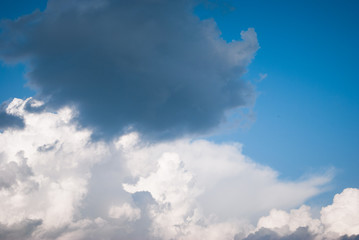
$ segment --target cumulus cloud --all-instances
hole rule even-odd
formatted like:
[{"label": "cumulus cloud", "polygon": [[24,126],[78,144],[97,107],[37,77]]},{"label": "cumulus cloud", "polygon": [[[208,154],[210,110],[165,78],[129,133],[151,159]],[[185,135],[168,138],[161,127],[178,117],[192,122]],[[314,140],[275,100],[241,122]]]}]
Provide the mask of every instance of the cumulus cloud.
[{"label": "cumulus cloud", "polygon": [[[16,98],[9,106],[7,110],[24,118],[27,126],[22,130],[6,130],[0,135],[1,169],[2,174],[1,181],[3,186],[0,196],[1,207],[0,212],[0,223],[7,224],[14,224],[27,219],[38,219],[42,220],[41,226],[54,227],[60,227],[70,222],[78,208],[81,200],[87,192],[86,182],[90,175],[90,168],[104,153],[104,147],[99,143],[93,144],[87,141],[91,133],[86,130],[77,130],[75,125],[69,124],[72,117],[71,109],[66,108],[56,113],[47,112],[42,114],[27,113],[24,109],[27,102]],[[50,151],[38,151],[38,149],[49,143],[53,144],[57,140],[58,144]]]},{"label": "cumulus cloud", "polygon": [[[278,175],[273,169],[257,164],[242,154],[241,145],[233,143],[217,144],[204,140],[179,139],[174,141],[149,144],[141,140],[141,135],[135,132],[116,137],[114,141],[91,141],[91,131],[85,128],[80,128],[74,119],[77,111],[68,107],[49,112],[44,110],[39,112],[28,111],[26,106],[33,100],[14,99],[7,107],[8,112],[24,119],[25,128],[16,130],[8,129],[0,134],[1,170],[1,174],[0,203],[0,235],[10,239],[17,237],[25,239],[69,239],[73,240],[90,239],[241,239],[258,234],[260,228],[278,237],[295,236],[304,236],[305,232],[300,228],[307,229],[310,236],[314,234],[312,230],[318,227],[318,220],[311,219],[308,207],[303,207],[289,213],[283,212],[260,220],[257,229],[253,224],[262,216],[268,213],[272,208],[283,209],[295,208],[311,197],[320,193],[324,185],[331,179],[330,175],[315,176],[309,179],[287,182],[278,179]],[[352,233],[357,234],[350,226],[345,226],[336,236]],[[282,216],[289,224],[287,231],[278,232],[276,228],[283,228]],[[323,210],[323,216],[328,216],[335,210]],[[355,201],[356,195],[350,194]],[[42,104],[37,102],[38,108]]]},{"label": "cumulus cloud", "polygon": [[[261,215],[266,211],[277,205],[286,208],[298,205],[306,199],[319,193],[319,187],[329,181],[330,175],[314,177],[300,182],[285,182],[277,180],[278,174],[270,168],[255,163],[241,153],[241,145],[236,143],[219,145],[203,140],[191,142],[188,138],[167,143],[152,145],[139,148],[126,142],[129,147],[123,149],[124,153],[128,152],[128,167],[133,175],[140,178],[136,184],[125,184],[124,189],[130,192],[141,191],[149,191],[157,201],[177,206],[175,210],[183,209],[184,200],[180,198],[186,198],[189,204],[191,199],[196,199],[204,212],[209,213],[215,213],[217,217],[222,218],[241,216],[248,218],[254,218]],[[152,164],[155,158],[158,165]],[[153,173],[148,175],[149,171]]]},{"label": "cumulus cloud", "polygon": [[99,0],[84,1],[80,0],[50,0],[46,9],[42,12],[38,11],[13,21],[8,20],[1,23],[0,46],[0,58],[7,62],[25,62],[28,66],[29,71],[27,75],[30,85],[38,90],[38,97],[48,100],[48,106],[56,109],[70,104],[76,105],[79,111],[78,119],[83,126],[91,126],[99,133],[112,136],[132,128],[151,138],[170,138],[187,134],[202,133],[213,128],[223,120],[226,110],[251,105],[255,98],[253,86],[241,78],[258,48],[256,33],[252,28],[241,32],[242,40],[229,42],[224,41],[218,28],[213,20],[201,20],[193,14],[194,1],[142,0],[131,1]]},{"label": "cumulus cloud", "polygon": [[18,156],[21,160],[20,159],[19,163],[13,161],[7,162],[6,162],[2,159],[3,155],[0,155],[0,189],[3,188],[9,188],[16,184],[18,180],[21,181],[25,180],[27,178],[32,175],[32,171],[31,170],[27,164],[25,159],[22,156],[23,152],[19,151]]},{"label": "cumulus cloud", "polygon": [[309,232],[307,228],[300,227],[293,232],[289,233],[288,235],[282,236],[276,232],[266,228],[262,228],[256,232],[251,234],[243,240],[305,240],[314,240],[315,236],[311,233]]},{"label": "cumulus cloud", "polygon": [[340,235],[348,234],[349,235],[359,235],[359,189],[349,188],[344,190],[341,194],[336,194],[333,201],[333,204],[326,207],[321,210],[321,220],[327,227],[327,231],[332,232],[338,233]]},{"label": "cumulus cloud", "polygon": [[296,238],[299,239],[314,239],[318,240],[323,239],[355,239],[359,238],[359,189],[351,188],[347,188],[341,193],[335,195],[332,204],[322,208],[320,219],[312,219],[311,214],[310,207],[304,205],[297,209],[290,210],[289,212],[275,209],[271,210],[269,215],[259,219],[256,232],[249,235],[247,239],[295,239],[292,235],[297,233],[299,229],[303,233],[307,234],[311,238]]}]

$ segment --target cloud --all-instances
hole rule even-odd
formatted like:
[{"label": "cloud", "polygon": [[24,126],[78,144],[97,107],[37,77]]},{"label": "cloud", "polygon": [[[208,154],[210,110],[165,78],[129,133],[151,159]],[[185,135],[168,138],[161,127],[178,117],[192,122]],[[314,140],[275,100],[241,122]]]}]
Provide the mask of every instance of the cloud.
[{"label": "cloud", "polygon": [[[91,134],[88,130],[77,130],[76,125],[70,123],[72,116],[71,110],[67,108],[62,109],[57,113],[44,112],[40,114],[26,112],[24,109],[28,101],[16,99],[9,104],[7,111],[22,117],[26,123],[24,129],[15,131],[5,130],[0,136],[1,171],[7,174],[2,174],[2,188],[0,196],[1,207],[0,212],[0,223],[7,225],[18,223],[26,219],[37,219],[42,221],[41,226],[45,228],[52,227],[57,228],[66,225],[73,217],[87,191],[87,182],[90,176],[90,168],[105,152],[105,147],[98,143],[91,143],[87,140]],[[56,140],[58,144],[50,151],[37,151],[44,145],[54,143]]]},{"label": "cloud", "polygon": [[260,82],[262,81],[268,77],[268,74],[266,73],[259,73],[259,79],[255,81]]},{"label": "cloud", "polygon": [[[15,99],[1,108],[0,117],[0,239],[68,240],[95,239],[179,239],[183,240],[204,239],[244,240],[257,239],[358,239],[359,233],[359,189],[346,189],[334,197],[333,204],[322,208],[320,219],[312,218],[310,207],[302,205],[306,200],[321,193],[333,176],[329,173],[288,181],[281,180],[275,170],[257,163],[242,153],[242,146],[238,143],[219,144],[204,140],[192,140],[187,135],[205,133],[222,122],[227,111],[252,104],[255,99],[254,87],[241,79],[259,47],[254,29],[241,32],[242,40],[229,42],[223,40],[214,20],[201,20],[193,14],[193,1],[143,0],[124,1],[106,0],[50,0],[45,11],[38,11],[13,21],[9,20],[1,22],[0,45],[0,58],[7,62],[26,62],[29,71],[27,75],[30,85],[37,89],[40,101],[30,98],[25,100]],[[95,141],[91,136],[95,134],[110,137]],[[147,138],[163,140],[149,143]]]},{"label": "cloud", "polygon": [[[306,199],[319,193],[320,186],[328,182],[331,177],[329,175],[315,177],[299,182],[285,182],[277,180],[278,174],[270,168],[255,163],[241,153],[241,145],[235,143],[220,145],[203,140],[191,142],[187,139],[138,148],[121,139],[128,147],[123,149],[127,154],[128,167],[132,175],[139,178],[136,184],[124,184],[125,190],[130,192],[141,191],[149,191],[157,202],[169,203],[177,210],[181,209],[185,210],[194,200],[200,205],[203,211],[209,214],[214,213],[220,218],[226,218],[240,216],[248,218],[254,218],[261,215],[276,205],[286,208],[298,205]],[[152,165],[155,159],[158,165]],[[188,199],[185,202],[182,198]]]},{"label": "cloud", "polygon": [[343,236],[339,239],[342,240],[359,240],[359,235],[354,235],[350,236],[347,235]]},{"label": "cloud", "polygon": [[18,116],[11,114],[7,112],[6,111],[8,104],[8,103],[4,102],[0,107],[0,130],[3,130],[8,128],[19,129],[24,128],[24,122],[22,118]]},{"label": "cloud", "polygon": [[125,1],[106,0],[76,1],[50,0],[46,10],[22,17],[14,21],[3,21],[1,25],[0,44],[0,58],[7,62],[25,62],[28,66],[29,71],[27,75],[30,85],[37,89],[39,97],[48,101],[48,106],[56,109],[68,105],[76,105],[79,112],[78,119],[83,126],[95,128],[97,134],[112,136],[125,132],[131,128],[153,139],[171,138],[188,134],[203,133],[217,126],[224,118],[224,114],[228,110],[253,104],[255,97],[254,87],[241,78],[259,46],[255,32],[252,28],[241,32],[242,40],[228,43],[221,38],[221,33],[212,19],[201,20],[193,14],[194,3],[190,1],[147,0]]},{"label": "cloud", "polygon": [[340,194],[336,194],[333,200],[333,204],[326,207],[321,210],[321,220],[326,226],[328,231],[334,232],[340,235],[348,234],[349,235],[359,235],[359,190],[352,188],[347,188]]},{"label": "cloud", "polygon": [[26,179],[33,174],[30,167],[27,165],[26,160],[23,156],[23,152],[20,151],[17,155],[18,158],[20,158],[19,163],[13,161],[7,162],[6,162],[2,159],[3,157],[1,153],[0,158],[0,189],[3,188],[9,188],[16,184],[18,180],[19,181],[22,181]]},{"label": "cloud", "polygon": [[40,146],[36,149],[40,152],[46,152],[51,151],[55,149],[56,149],[56,147],[59,141],[57,140],[53,143],[45,144],[41,146]]},{"label": "cloud", "polygon": [[109,216],[112,218],[123,218],[127,220],[128,221],[135,221],[139,219],[141,215],[140,212],[141,212],[140,209],[131,207],[128,203],[126,203],[121,206],[112,206],[109,211]]},{"label": "cloud", "polygon": [[[26,233],[25,239],[69,239],[73,240],[88,239],[214,239],[243,239],[259,230],[253,224],[262,216],[267,214],[272,208],[283,209],[295,208],[307,199],[320,193],[332,176],[326,174],[296,181],[281,181],[273,169],[256,163],[241,153],[241,145],[234,143],[218,144],[204,140],[180,139],[149,144],[141,139],[141,135],[135,132],[117,137],[113,140],[94,142],[91,138],[91,131],[80,127],[74,119],[76,110],[68,107],[53,111],[28,112],[26,107],[32,99],[23,100],[14,99],[5,110],[24,119],[25,125],[24,129],[15,131],[8,129],[0,134],[1,171],[8,174],[2,174],[0,193],[0,221],[2,234],[12,234],[15,226],[19,234]],[[296,228],[308,228],[308,234],[313,234],[308,223],[312,221],[306,207],[287,213],[291,226],[285,234],[305,234]],[[280,237],[287,236],[277,233],[268,222],[280,220],[271,216],[266,224],[261,225]],[[33,228],[23,223],[27,221],[34,221]],[[343,229],[341,235],[349,233],[348,227]]]},{"label": "cloud", "polygon": [[311,233],[309,232],[307,228],[300,227],[295,230],[295,231],[290,233],[290,234],[285,236],[281,236],[277,233],[276,232],[266,228],[262,228],[256,232],[251,234],[244,239],[245,240],[305,240],[315,240],[315,236]]},{"label": "cloud", "polygon": [[268,217],[261,217],[257,225],[257,228],[277,229],[282,235],[292,232],[296,231],[299,227],[306,227],[312,232],[317,233],[321,231],[321,222],[317,219],[312,219],[311,216],[310,207],[306,206],[302,206],[298,209],[293,209],[288,213],[282,210],[272,209]]},{"label": "cloud", "polygon": [[0,224],[0,239],[5,240],[28,239],[31,239],[31,235],[38,226],[42,224],[40,220],[31,220],[27,219],[19,223],[8,226]]},{"label": "cloud", "polygon": [[24,124],[23,119],[20,118],[16,116],[10,115],[4,112],[0,112],[0,129],[13,128],[23,128],[24,126]]},{"label": "cloud", "polygon": [[308,238],[297,238],[300,239],[357,239],[359,236],[359,189],[351,188],[343,189],[343,192],[335,195],[332,204],[322,208],[320,219],[312,219],[311,214],[310,207],[304,205],[297,209],[293,209],[288,212],[275,209],[271,210],[269,215],[259,219],[257,226],[257,231],[249,235],[247,239],[296,239],[292,237],[300,228],[302,232],[312,237]]}]

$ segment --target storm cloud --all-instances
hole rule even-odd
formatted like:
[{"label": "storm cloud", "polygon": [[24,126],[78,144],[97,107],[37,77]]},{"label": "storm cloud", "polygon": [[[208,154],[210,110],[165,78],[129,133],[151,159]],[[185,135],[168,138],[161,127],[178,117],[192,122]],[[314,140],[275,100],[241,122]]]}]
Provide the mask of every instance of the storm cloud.
[{"label": "storm cloud", "polygon": [[79,111],[78,119],[82,126],[94,128],[99,135],[110,136],[132,129],[140,132],[145,136],[155,139],[171,138],[189,134],[203,133],[213,128],[223,121],[226,110],[251,105],[255,99],[254,87],[242,79],[247,67],[259,47],[255,31],[251,29],[241,32],[242,40],[229,42],[222,39],[220,31],[213,20],[201,20],[193,14],[194,1],[147,0],[119,1],[112,0],[70,1],[49,0],[46,10],[42,12],[38,11],[13,21],[9,20],[1,22],[0,47],[0,58],[6,62],[25,62],[28,66],[29,71],[27,75],[29,84],[39,92],[37,97],[47,101],[48,106],[56,109],[66,105],[76,106]]}]

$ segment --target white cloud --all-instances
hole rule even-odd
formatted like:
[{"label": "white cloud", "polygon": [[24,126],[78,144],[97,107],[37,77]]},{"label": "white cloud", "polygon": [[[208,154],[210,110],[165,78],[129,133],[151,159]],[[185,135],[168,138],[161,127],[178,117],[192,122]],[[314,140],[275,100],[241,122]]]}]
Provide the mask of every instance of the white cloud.
[{"label": "white cloud", "polygon": [[128,203],[124,203],[123,205],[119,206],[111,206],[110,210],[109,211],[109,216],[112,218],[117,218],[126,220],[130,221],[134,221],[139,219],[141,217],[141,213],[140,209],[131,207]]},{"label": "white cloud", "polygon": [[125,149],[128,166],[133,176],[140,178],[136,185],[131,186],[125,185],[125,189],[131,191],[148,191],[154,194],[155,199],[162,194],[172,190],[165,185],[159,183],[162,181],[178,187],[172,191],[183,197],[189,190],[194,191],[189,195],[196,198],[196,202],[200,205],[203,211],[209,214],[215,213],[219,217],[233,217],[240,216],[248,218],[256,218],[275,206],[286,208],[296,206],[320,192],[320,186],[324,184],[330,180],[330,176],[323,176],[315,177],[299,182],[286,182],[278,180],[278,174],[270,168],[257,164],[241,153],[241,145],[235,143],[220,145],[203,140],[193,141],[184,139],[172,142],[145,146],[136,146]]},{"label": "white cloud", "polygon": [[[0,171],[1,175],[0,202],[0,225],[4,227],[4,234],[12,234],[12,229],[27,227],[28,231],[18,231],[28,235],[30,239],[110,239],[114,237],[121,239],[226,239],[242,239],[255,230],[253,223],[273,208],[286,209],[297,207],[307,199],[321,192],[323,187],[330,179],[330,175],[318,176],[299,181],[283,181],[278,179],[278,173],[270,168],[256,163],[242,154],[241,145],[236,143],[218,144],[203,140],[180,139],[175,141],[150,144],[141,141],[140,135],[133,133],[119,137],[113,142],[94,142],[91,138],[91,131],[87,129],[80,129],[73,120],[74,110],[66,107],[56,112],[36,112],[24,110],[29,100],[15,99],[6,110],[24,119],[25,129],[8,129],[0,134]],[[303,207],[288,213],[282,212],[278,219],[270,217],[268,221],[262,220],[263,227],[283,226],[283,224],[271,225],[270,221],[279,221],[281,216],[289,220],[289,232],[300,226],[316,226],[317,220],[310,220],[309,208]],[[344,228],[340,233],[351,232],[350,228]]]},{"label": "white cloud", "polygon": [[341,194],[336,194],[333,200],[333,204],[326,207],[322,208],[321,213],[321,221],[326,227],[326,232],[333,232],[342,235],[346,234],[351,235],[359,235],[359,189],[351,188],[347,188]]},{"label": "white cloud", "polygon": [[300,227],[308,227],[309,231],[315,233],[320,233],[322,230],[320,221],[317,219],[312,219],[311,216],[310,207],[304,205],[297,209],[293,209],[288,213],[282,210],[275,209],[271,210],[269,216],[263,217],[259,219],[257,226],[257,230],[263,228],[273,229],[282,235],[287,235],[295,231]]},{"label": "white cloud", "polygon": [[273,209],[268,216],[260,218],[258,222],[256,231],[264,228],[272,230],[282,236],[287,236],[295,232],[299,227],[306,227],[309,233],[316,237],[314,239],[337,239],[341,236],[346,235],[350,236],[353,235],[359,235],[359,189],[347,188],[341,194],[336,194],[332,204],[322,208],[320,219],[313,219],[311,216],[310,207],[304,205],[297,209],[293,209],[289,212]]},{"label": "white cloud", "polygon": [[[90,176],[91,166],[102,158],[106,153],[106,146],[101,143],[90,143],[90,130],[78,130],[74,124],[70,123],[72,112],[68,107],[56,113],[47,112],[39,114],[28,113],[24,111],[25,104],[31,99],[25,100],[15,99],[7,108],[7,112],[23,117],[27,126],[22,130],[10,129],[3,132],[0,136],[0,149],[2,161],[2,167],[13,166],[13,175],[8,171],[7,181],[12,180],[16,176],[16,184],[12,184],[10,188],[0,190],[0,224],[13,224],[29,218],[43,220],[42,227],[60,227],[72,221],[74,215],[87,191],[87,182]],[[41,146],[57,143],[50,151],[38,151]]]}]

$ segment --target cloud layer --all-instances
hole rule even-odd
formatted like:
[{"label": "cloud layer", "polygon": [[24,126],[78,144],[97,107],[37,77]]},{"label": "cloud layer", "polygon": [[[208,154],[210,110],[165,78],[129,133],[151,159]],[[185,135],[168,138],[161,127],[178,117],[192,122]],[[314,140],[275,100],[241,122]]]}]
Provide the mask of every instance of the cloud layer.
[{"label": "cloud layer", "polygon": [[228,43],[221,38],[221,34],[213,20],[201,20],[193,14],[193,1],[144,0],[126,1],[106,0],[76,1],[50,0],[45,12],[36,12],[13,21],[5,21],[1,23],[0,46],[0,58],[8,62],[26,62],[29,70],[27,75],[30,85],[38,90],[38,97],[48,100],[48,106],[56,108],[71,104],[76,105],[80,113],[78,118],[83,126],[89,126],[96,129],[97,134],[112,136],[132,128],[148,137],[159,139],[204,132],[218,125],[223,119],[226,110],[250,105],[254,102],[255,96],[253,86],[241,79],[259,46],[253,29],[241,32],[242,40]]},{"label": "cloud layer", "polygon": [[217,144],[203,140],[180,139],[173,141],[150,144],[143,142],[139,134],[134,132],[116,137],[114,141],[91,141],[91,130],[80,128],[74,119],[76,111],[68,107],[62,108],[55,112],[35,112],[26,110],[29,101],[41,108],[41,103],[30,99],[26,100],[14,99],[6,109],[7,113],[23,118],[26,124],[24,129],[9,128],[0,134],[0,203],[0,236],[4,239],[20,238],[25,239],[69,239],[73,240],[88,239],[186,239],[296,239],[292,236],[309,236],[315,239],[338,239],[343,236],[357,234],[359,189],[348,189],[335,196],[333,204],[323,208],[319,219],[311,218],[310,207],[304,206],[290,211],[274,210],[296,208],[309,198],[320,193],[327,182],[331,179],[330,175],[314,176],[308,179],[290,182],[279,180],[276,172],[268,167],[257,164],[241,153],[241,144]]}]

